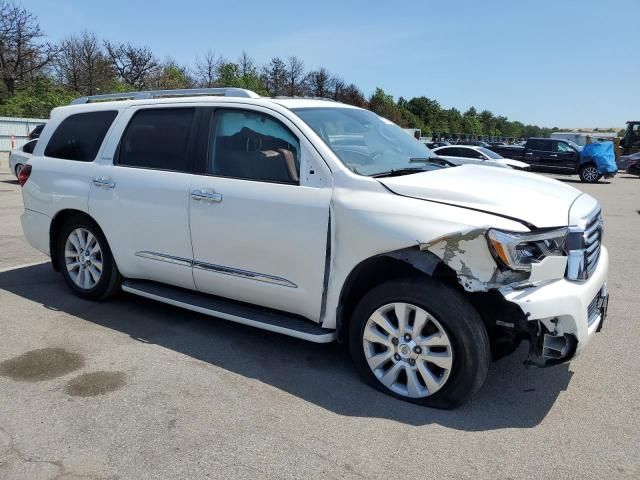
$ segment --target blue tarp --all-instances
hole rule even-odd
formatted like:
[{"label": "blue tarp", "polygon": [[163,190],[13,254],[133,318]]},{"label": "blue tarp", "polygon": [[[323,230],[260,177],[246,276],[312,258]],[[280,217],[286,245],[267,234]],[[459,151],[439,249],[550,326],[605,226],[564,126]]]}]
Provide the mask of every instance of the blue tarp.
[{"label": "blue tarp", "polygon": [[613,142],[609,141],[598,142],[585,145],[581,152],[581,161],[584,162],[591,158],[595,164],[600,174],[607,175],[613,175],[618,171],[615,159],[614,147]]}]

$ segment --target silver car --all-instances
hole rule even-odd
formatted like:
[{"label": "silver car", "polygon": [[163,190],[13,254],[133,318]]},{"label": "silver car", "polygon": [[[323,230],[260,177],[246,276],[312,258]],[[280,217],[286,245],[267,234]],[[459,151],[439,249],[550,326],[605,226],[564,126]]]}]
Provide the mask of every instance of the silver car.
[{"label": "silver car", "polygon": [[505,158],[498,154],[486,148],[478,146],[454,145],[435,148],[433,152],[439,156],[457,165],[468,164],[474,164],[497,167],[525,170],[529,169],[529,165],[524,162]]},{"label": "silver car", "polygon": [[20,172],[24,166],[31,157],[37,142],[37,138],[29,141],[20,147],[11,150],[9,158],[9,167],[11,172],[17,177],[19,177]]}]

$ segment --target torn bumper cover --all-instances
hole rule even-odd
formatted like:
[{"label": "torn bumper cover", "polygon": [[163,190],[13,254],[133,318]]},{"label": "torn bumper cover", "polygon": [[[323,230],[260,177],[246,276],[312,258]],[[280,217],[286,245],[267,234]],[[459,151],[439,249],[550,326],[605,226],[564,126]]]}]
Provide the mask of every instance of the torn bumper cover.
[{"label": "torn bumper cover", "polygon": [[[510,286],[501,287],[500,291],[507,300],[518,305],[526,315],[529,322],[537,322],[540,327],[538,339],[542,341],[538,346],[541,350],[540,355],[548,359],[567,360],[584,349],[593,334],[601,329],[605,317],[608,304],[607,280],[608,270],[608,253],[605,247],[602,247],[598,264],[588,280],[578,282],[561,279],[523,289],[515,289]],[[568,344],[575,343],[574,348],[569,348],[561,358],[556,358],[551,350],[562,344],[551,337],[561,337],[567,339]]]},{"label": "torn bumper cover", "polygon": [[540,366],[550,365],[568,360],[582,351],[592,335],[600,329],[606,315],[608,296],[606,285],[608,270],[608,251],[602,247],[598,264],[586,281],[572,281],[565,278],[567,260],[565,256],[549,257],[534,265],[530,272],[509,271],[499,267],[488,249],[485,234],[485,228],[461,232],[420,245],[421,251],[430,251],[456,272],[460,284],[467,292],[486,292],[490,290],[498,290],[506,300],[518,306],[526,319],[526,331],[516,332],[530,341],[530,363]]}]

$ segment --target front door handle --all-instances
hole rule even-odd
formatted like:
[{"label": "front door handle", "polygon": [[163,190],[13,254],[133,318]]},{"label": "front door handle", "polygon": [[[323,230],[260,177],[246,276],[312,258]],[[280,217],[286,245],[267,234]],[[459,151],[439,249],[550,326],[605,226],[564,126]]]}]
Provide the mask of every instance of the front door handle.
[{"label": "front door handle", "polygon": [[99,187],[106,188],[114,188],[116,183],[112,181],[110,177],[94,177],[92,180],[93,184]]},{"label": "front door handle", "polygon": [[559,156],[556,154],[550,154],[549,157],[557,158]]},{"label": "front door handle", "polygon": [[195,190],[191,192],[191,198],[198,201],[202,200],[216,203],[220,203],[222,200],[222,195],[217,193],[202,191],[204,190]]}]

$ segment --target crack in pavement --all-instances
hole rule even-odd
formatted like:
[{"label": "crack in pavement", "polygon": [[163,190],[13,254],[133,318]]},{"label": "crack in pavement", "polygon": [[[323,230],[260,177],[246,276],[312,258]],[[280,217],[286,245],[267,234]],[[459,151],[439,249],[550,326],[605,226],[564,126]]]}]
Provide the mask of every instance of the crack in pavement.
[{"label": "crack in pavement", "polygon": [[73,479],[84,480],[116,480],[117,476],[112,476],[106,477],[93,475],[77,474],[67,470],[61,461],[57,461],[37,459],[29,456],[19,449],[12,434],[0,425],[0,432],[5,434],[9,441],[7,447],[0,451],[0,470],[5,466],[9,465],[12,460],[4,461],[9,457],[13,455],[19,460],[25,463],[33,464],[50,465],[56,468],[57,472],[51,478],[51,480],[69,480]]}]

